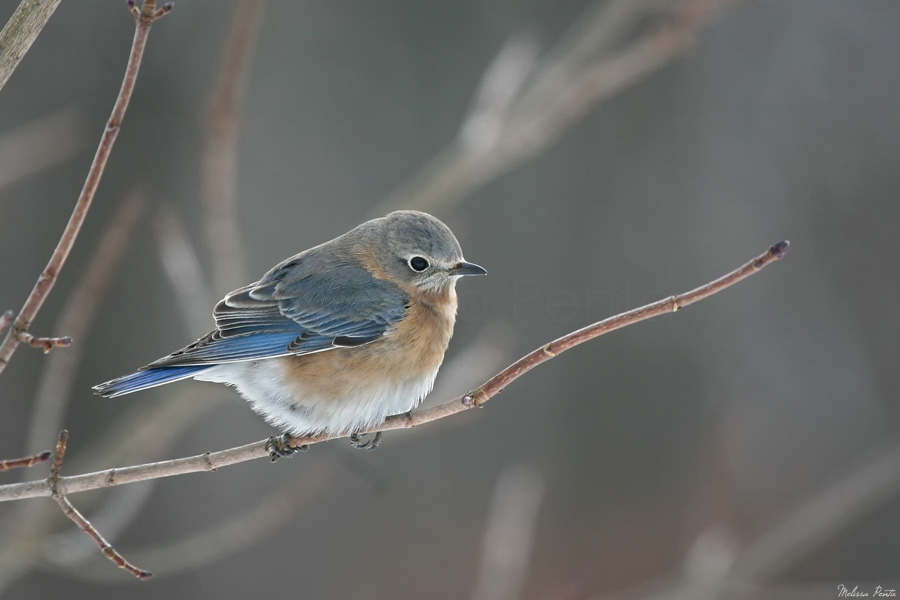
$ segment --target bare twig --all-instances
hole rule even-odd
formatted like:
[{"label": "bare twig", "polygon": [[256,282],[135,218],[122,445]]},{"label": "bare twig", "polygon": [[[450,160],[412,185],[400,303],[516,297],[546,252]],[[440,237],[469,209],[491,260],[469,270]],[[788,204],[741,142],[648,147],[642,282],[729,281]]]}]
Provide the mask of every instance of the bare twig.
[{"label": "bare twig", "polygon": [[[100,302],[113,271],[123,255],[122,251],[142,210],[143,200],[136,194],[131,194],[119,207],[102,236],[78,284],[65,303],[65,308],[54,325],[56,330],[69,332],[78,339],[90,329]],[[32,449],[60,430],[64,412],[72,393],[72,383],[86,347],[81,343],[66,352],[57,353],[44,363],[44,368],[39,381],[24,448]],[[20,549],[13,555],[0,552],[0,596],[4,584],[8,584],[17,572],[21,572],[26,566],[48,560],[38,552],[47,546],[42,543],[50,534],[54,522],[48,517],[53,507],[36,502],[6,516],[9,527],[5,537],[6,547]],[[50,542],[51,550],[70,553],[68,545]],[[67,464],[81,470],[86,468],[85,462],[72,457]],[[109,457],[111,450],[107,450],[102,456]],[[137,505],[133,501],[128,508],[133,508]],[[141,451],[150,452],[145,446]],[[110,423],[114,428],[119,423]]]},{"label": "bare twig", "polygon": [[[266,492],[255,506],[242,509],[240,514],[233,514],[210,528],[156,547],[129,552],[145,564],[152,564],[156,572],[165,572],[168,576],[188,570],[195,570],[212,563],[249,546],[261,539],[306,508],[327,490],[334,477],[333,472],[322,466],[307,473],[298,480],[292,481],[280,489]],[[109,580],[110,570],[86,571],[80,567],[75,575],[93,580]]]},{"label": "bare twig", "polygon": [[129,5],[135,17],[136,27],[125,75],[116,101],[103,133],[91,166],[73,212],[56,248],[0,347],[0,373],[5,368],[20,342],[24,341],[21,335],[27,332],[32,322],[55,283],[59,273],[75,242],[97,190],[135,86],[137,76],[151,26],[159,18],[171,10],[171,2],[157,10],[155,0],[145,0],[140,11],[131,0]]},{"label": "bare twig", "polygon": [[[772,246],[766,252],[737,269],[718,279],[686,293],[669,297],[606,319],[566,335],[539,348],[512,364],[479,387],[458,399],[443,403],[431,409],[391,417],[381,426],[374,429],[383,431],[413,427],[475,407],[481,406],[526,372],[571,348],[599,336],[653,317],[675,311],[715,294],[754,274],[772,262],[784,257],[790,242],[782,241]],[[292,445],[306,444],[321,440],[314,438],[299,438]]]},{"label": "bare twig", "polygon": [[[97,246],[77,286],[66,303],[65,308],[55,325],[56,330],[69,332],[77,339],[88,332],[94,321],[97,309],[115,269],[131,236],[132,231],[143,209],[144,202],[142,197],[134,193],[128,196],[115,213]],[[73,379],[77,373],[83,351],[83,345],[70,351],[53,356],[46,364],[38,386],[26,448],[32,448],[60,429],[64,410],[71,394]]]},{"label": "bare twig", "polygon": [[51,491],[51,496],[59,505],[65,515],[69,518],[94,540],[100,548],[102,553],[112,562],[141,580],[146,580],[153,576],[151,572],[140,569],[128,562],[119,552],[115,550],[91,524],[74,506],[67,498],[65,494],[59,490],[61,464],[65,454],[68,437],[68,430],[62,430],[59,436],[53,463],[50,474],[46,482]]},{"label": "bare twig", "polygon": [[[212,401],[211,386],[185,386],[160,402],[134,404],[99,434],[91,438],[77,455],[67,460],[72,469],[94,470],[108,465],[109,455],[128,462],[155,458],[213,407],[219,404]],[[0,552],[0,590],[35,563],[63,564],[78,560],[83,551],[74,549],[67,536],[52,536],[48,508],[42,504],[29,505],[9,516],[8,521],[14,524],[7,535],[7,547],[18,551]],[[127,231],[137,217],[141,202],[133,197],[124,203],[107,228],[82,283],[66,303],[66,310],[54,327],[61,330],[77,332],[79,327],[87,328],[102,293],[104,271],[114,268],[110,263],[121,256],[118,245],[128,237]],[[53,357],[48,361],[38,389],[37,399],[26,447],[32,447],[60,428],[61,416],[70,391],[67,383],[76,370],[82,347]],[[143,507],[147,492],[128,497],[125,511],[114,503],[126,501],[119,497],[106,500],[106,506],[112,507],[110,511],[96,513],[95,522],[106,533],[122,529]],[[202,275],[182,288],[185,282],[173,281],[175,296],[182,304],[194,300],[194,296],[185,297],[184,292],[206,287]],[[197,309],[208,317],[209,302],[203,302]],[[186,251],[193,256],[190,240],[182,239]],[[111,513],[112,519],[103,518]]]},{"label": "bare twig", "polygon": [[242,0],[236,7],[209,113],[208,134],[203,177],[203,196],[206,212],[205,216],[207,245],[211,258],[213,289],[221,294],[244,281],[246,270],[244,252],[238,220],[237,199],[237,172],[238,110],[245,89],[246,77],[266,4],[265,0]]},{"label": "bare twig", "polygon": [[[545,345],[517,361],[468,394],[438,405],[430,409],[390,417],[381,425],[359,433],[365,433],[410,428],[443,418],[484,404],[507,385],[531,369],[575,346],[614,330],[679,309],[717,293],[743,280],[784,256],[789,245],[787,241],[777,243],[761,255],[722,277],[686,293],[670,297],[609,318],[571,333]],[[58,483],[61,493],[68,494],[140,481],[203,471],[214,471],[226,466],[268,456],[265,439],[238,447],[184,458],[61,478]],[[32,481],[0,486],[0,501],[51,496],[51,491],[46,481]],[[336,435],[323,435],[291,439],[292,446],[317,443],[340,437]]]},{"label": "bare twig", "polygon": [[[153,460],[214,407],[222,403],[213,401],[215,386],[209,385],[185,386],[159,402],[136,403],[101,432],[87,440],[77,455],[66,458],[71,470],[90,471],[107,467],[111,455],[126,463]],[[60,559],[60,553],[71,547],[65,543],[54,545],[60,538],[51,536],[55,523],[50,517],[52,507],[39,503],[22,503],[9,513],[5,523],[0,524],[0,530],[4,530],[4,543],[0,548],[0,593],[35,564],[60,564],[70,558],[77,558],[81,552]],[[144,499],[141,495],[131,495],[128,499],[127,515],[117,514],[111,521],[102,521],[102,531],[121,531],[123,521],[136,515]],[[97,497],[87,497],[84,502],[95,502]]]},{"label": "bare twig", "polygon": [[[104,532],[106,538],[116,539],[139,515],[156,489],[158,481],[150,481],[143,484],[113,488],[97,495],[102,497],[91,508],[91,521],[95,528]],[[119,574],[108,569],[105,563],[91,559],[96,558],[96,546],[86,540],[83,532],[67,527],[63,530],[53,533],[45,531],[41,539],[41,555],[35,562],[43,566],[49,564],[63,568],[87,568],[86,561],[96,565],[105,572],[118,579]],[[133,549],[128,553],[139,564],[152,564],[141,557]],[[19,540],[10,540],[6,543],[13,543]],[[85,502],[89,502],[92,498],[85,498]]]},{"label": "bare twig", "polygon": [[72,339],[70,336],[54,337],[36,337],[26,331],[19,331],[16,337],[19,342],[29,345],[33,347],[41,348],[46,355],[55,347],[69,347],[72,343]]},{"label": "bare twig", "polygon": [[18,7],[0,33],[0,89],[2,89],[43,28],[49,20],[61,0],[22,0]]},{"label": "bare twig", "polygon": [[9,328],[12,324],[15,318],[15,311],[10,309],[4,312],[0,317],[0,334],[5,333]]},{"label": "bare twig", "polygon": [[34,466],[36,464],[49,460],[53,453],[50,451],[42,451],[42,452],[22,458],[0,460],[0,472],[16,468],[26,468]]}]

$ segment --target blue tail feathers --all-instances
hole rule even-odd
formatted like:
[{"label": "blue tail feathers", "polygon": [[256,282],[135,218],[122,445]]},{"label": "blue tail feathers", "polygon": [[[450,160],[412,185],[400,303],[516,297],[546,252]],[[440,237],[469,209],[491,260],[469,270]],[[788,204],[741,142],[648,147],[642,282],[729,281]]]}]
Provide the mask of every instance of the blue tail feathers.
[{"label": "blue tail feathers", "polygon": [[106,397],[114,397],[149,388],[179,380],[191,377],[217,365],[192,365],[190,366],[182,366],[154,368],[136,372],[98,385],[93,388],[97,394]]}]

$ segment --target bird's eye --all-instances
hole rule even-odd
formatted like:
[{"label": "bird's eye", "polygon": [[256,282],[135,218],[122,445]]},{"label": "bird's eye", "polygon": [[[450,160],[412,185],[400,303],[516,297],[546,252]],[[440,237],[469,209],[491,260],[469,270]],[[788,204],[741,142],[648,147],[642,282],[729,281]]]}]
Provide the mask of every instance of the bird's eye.
[{"label": "bird's eye", "polygon": [[409,266],[412,270],[417,272],[421,272],[425,270],[429,267],[429,262],[424,258],[420,256],[415,256],[410,258],[408,262]]}]

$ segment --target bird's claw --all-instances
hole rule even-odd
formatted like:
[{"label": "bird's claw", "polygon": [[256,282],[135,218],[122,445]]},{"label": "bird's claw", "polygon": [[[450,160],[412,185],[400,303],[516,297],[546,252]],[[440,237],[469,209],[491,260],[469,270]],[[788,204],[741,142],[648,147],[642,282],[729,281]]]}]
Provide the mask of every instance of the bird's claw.
[{"label": "bird's claw", "polygon": [[382,437],[382,432],[375,432],[374,436],[371,440],[363,441],[358,433],[356,432],[350,434],[349,439],[352,447],[356,449],[369,451],[377,448],[381,441]]},{"label": "bird's claw", "polygon": [[274,462],[281,458],[291,457],[298,452],[304,452],[309,449],[307,444],[294,447],[289,444],[293,437],[290,433],[285,433],[279,436],[273,436],[268,439],[265,445],[265,449],[269,452],[270,460]]}]

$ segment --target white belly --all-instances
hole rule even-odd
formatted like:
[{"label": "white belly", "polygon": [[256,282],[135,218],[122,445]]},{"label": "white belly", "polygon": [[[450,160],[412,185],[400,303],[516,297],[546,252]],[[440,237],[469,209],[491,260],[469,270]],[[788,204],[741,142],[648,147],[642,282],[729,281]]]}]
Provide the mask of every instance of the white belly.
[{"label": "white belly", "polygon": [[389,416],[410,411],[431,391],[437,371],[424,378],[394,381],[354,389],[348,396],[338,399],[321,397],[301,384],[282,385],[284,362],[274,359],[223,364],[198,374],[194,379],[228,384],[234,387],[267,422],[283,431],[299,436],[319,434],[347,434],[381,424]]}]

